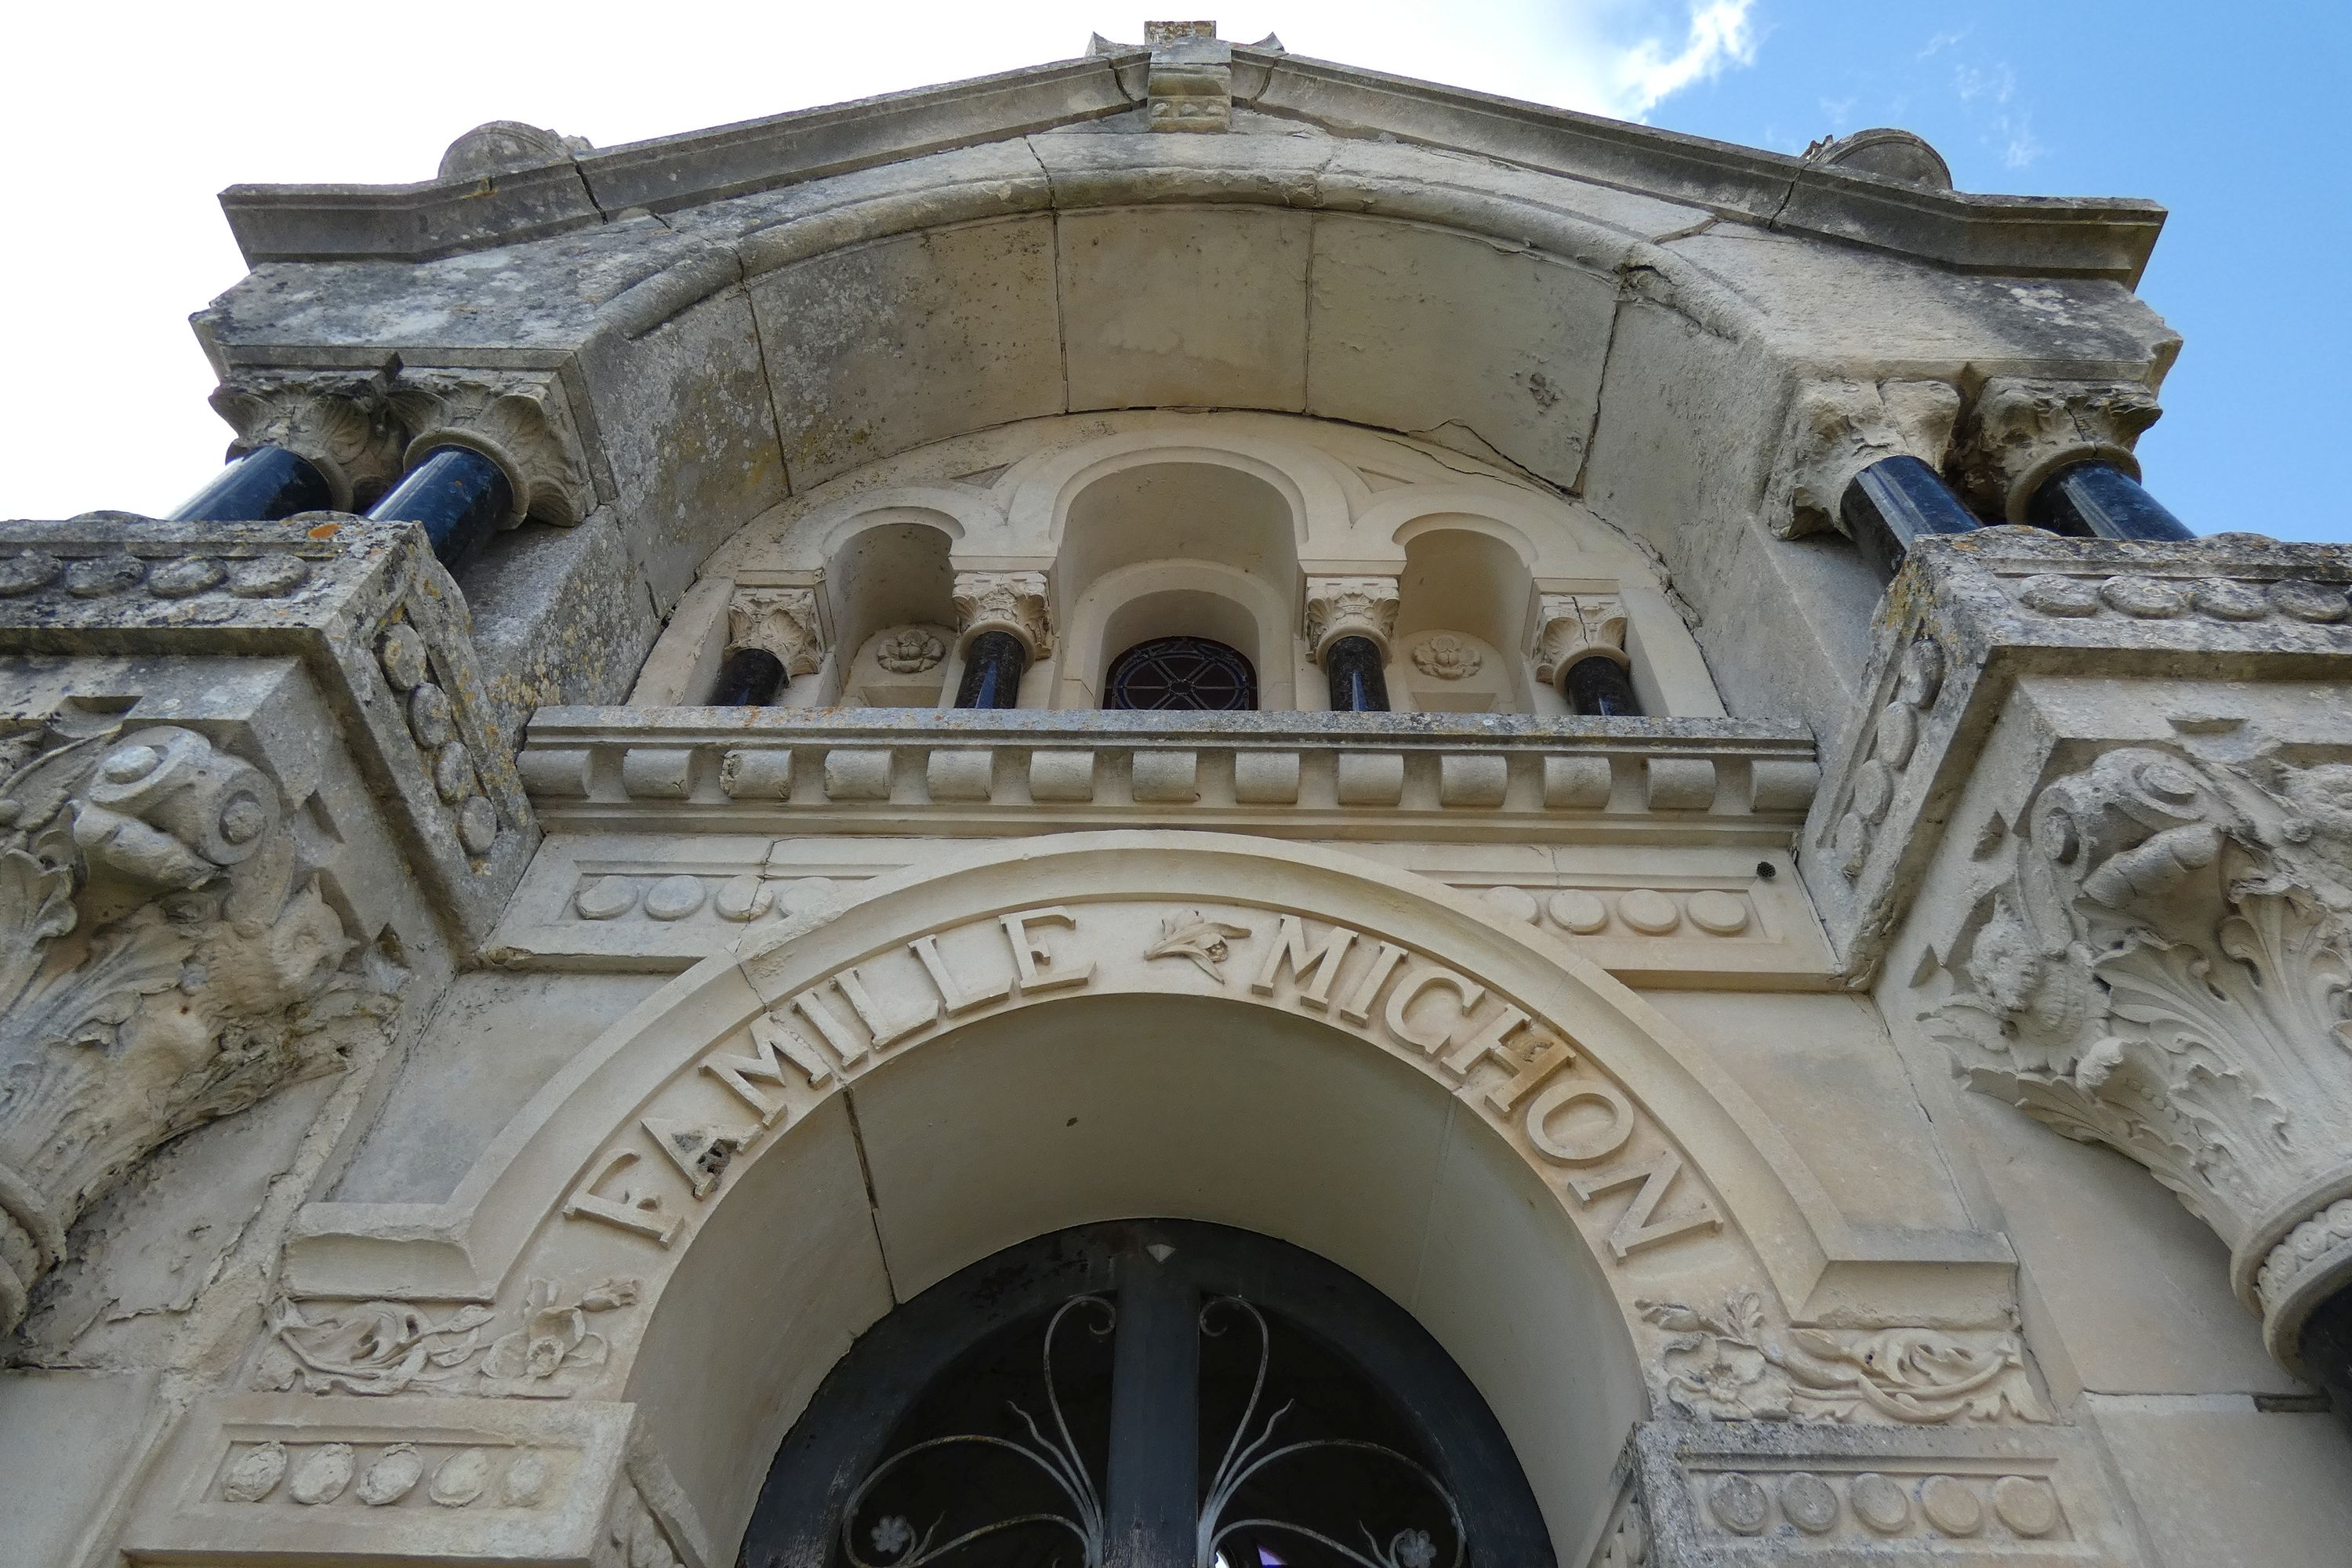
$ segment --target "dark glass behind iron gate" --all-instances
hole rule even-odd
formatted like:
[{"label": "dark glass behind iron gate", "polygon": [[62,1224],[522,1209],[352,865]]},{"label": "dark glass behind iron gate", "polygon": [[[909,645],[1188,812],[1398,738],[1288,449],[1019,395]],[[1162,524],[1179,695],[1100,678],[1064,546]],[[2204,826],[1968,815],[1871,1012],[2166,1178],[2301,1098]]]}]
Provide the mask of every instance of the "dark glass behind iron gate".
[{"label": "dark glass behind iron gate", "polygon": [[[744,1541],[741,1568],[897,1568],[931,1552],[940,1568],[1083,1568],[1090,1528],[1106,1568],[1192,1568],[1212,1559],[1199,1527],[1204,1505],[1222,1506],[1215,1542],[1231,1568],[1260,1568],[1259,1545],[1296,1568],[1346,1563],[1390,1568],[1553,1568],[1554,1559],[1529,1488],[1494,1417],[1459,1369],[1409,1314],[1344,1268],[1266,1237],[1188,1221],[1136,1221],[1082,1227],[1026,1242],[973,1265],[881,1320],[833,1369],[780,1449]],[[1049,1511],[1066,1521],[993,1532],[947,1552],[940,1549],[978,1521]],[[1347,1545],[1343,1552],[1284,1520],[1301,1507],[1321,1511],[1307,1527]],[[1057,1391],[1049,1402],[1042,1374],[1048,1331]],[[1269,1415],[1295,1401],[1263,1444]],[[1254,1469],[1256,1459],[1308,1446]]]}]

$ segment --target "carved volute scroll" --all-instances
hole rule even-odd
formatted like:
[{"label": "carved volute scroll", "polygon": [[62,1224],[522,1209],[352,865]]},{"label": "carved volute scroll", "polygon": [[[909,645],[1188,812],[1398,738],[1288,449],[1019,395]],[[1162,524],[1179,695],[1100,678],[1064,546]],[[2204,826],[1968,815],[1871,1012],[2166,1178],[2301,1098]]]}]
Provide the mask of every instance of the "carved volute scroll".
[{"label": "carved volute scroll", "polygon": [[1924,1022],[1952,1046],[1969,1087],[2011,1102],[2073,1138],[2104,1143],[2143,1163],[2233,1248],[2233,1279],[2243,1300],[2264,1317],[2266,1341],[2292,1366],[2302,1318],[2352,1275],[2352,763],[2304,761],[2255,742],[2220,757],[2139,745],[2112,751],[2043,786],[2016,830],[1990,847],[2001,872],[1922,974]]},{"label": "carved volute scroll", "polygon": [[1362,637],[1373,642],[1388,657],[1401,601],[1397,578],[1381,576],[1314,576],[1307,580],[1305,635],[1318,664],[1331,643],[1344,637]]},{"label": "carved volute scroll", "polygon": [[1590,654],[1601,654],[1623,666],[1631,663],[1624,648],[1628,620],[1622,601],[1613,595],[1544,595],[1540,596],[1537,633],[1530,651],[1538,681],[1552,685],[1568,668]]},{"label": "carved volute scroll", "polygon": [[401,474],[408,437],[394,410],[384,379],[297,372],[275,375],[242,374],[221,384],[211,395],[212,405],[237,432],[229,452],[237,457],[264,446],[282,447],[309,460],[329,482],[334,510],[351,511],[370,506]]},{"label": "carved volute scroll", "polygon": [[2050,382],[1997,376],[1987,382],[1969,405],[1954,447],[1954,466],[1966,496],[1984,514],[2014,522],[2025,521],[2034,491],[2059,468],[2084,460],[2106,461],[2137,479],[2141,470],[2130,448],[2161,414],[2155,396],[2143,386],[2128,384]]},{"label": "carved volute scroll", "polygon": [[389,967],[371,962],[323,895],[273,780],[191,730],[165,725],[131,729],[68,710],[0,740],[0,1332],[21,1319],[35,1278],[62,1258],[68,1228],[135,1164],[168,1140],[251,1105],[288,1082],[339,1068],[352,1047],[390,1018]]},{"label": "carved volute scroll", "polygon": [[955,574],[952,599],[957,614],[959,640],[967,647],[973,638],[988,631],[1003,631],[1024,643],[1033,661],[1051,656],[1055,643],[1048,605],[1046,575],[1043,571],[1008,571],[1004,572],[960,572]]},{"label": "carved volute scroll", "polygon": [[1862,469],[1888,457],[1911,456],[1940,468],[1961,405],[1958,392],[1947,383],[1928,381],[1885,382],[1831,381],[1805,383],[1794,397],[1764,507],[1773,532],[1785,539],[1843,529],[1839,508],[1847,487]]},{"label": "carved volute scroll", "polygon": [[579,524],[597,504],[585,454],[563,390],[552,375],[502,373],[405,372],[392,396],[412,436],[405,453],[411,467],[435,447],[457,446],[481,452],[498,464],[512,487],[516,517],[564,527]]},{"label": "carved volute scroll", "polygon": [[815,593],[807,587],[738,587],[729,604],[729,649],[752,647],[766,650],[780,661],[789,678],[813,674],[822,668],[826,649]]}]

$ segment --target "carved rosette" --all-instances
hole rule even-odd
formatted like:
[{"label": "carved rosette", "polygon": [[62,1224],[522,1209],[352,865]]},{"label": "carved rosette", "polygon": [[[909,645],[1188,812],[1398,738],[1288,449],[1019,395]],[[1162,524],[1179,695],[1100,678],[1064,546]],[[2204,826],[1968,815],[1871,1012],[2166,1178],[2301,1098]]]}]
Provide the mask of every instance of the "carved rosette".
[{"label": "carved rosette", "polygon": [[63,1257],[67,1229],[140,1161],[167,1141],[251,1105],[289,1082],[340,1068],[352,1047],[383,1027],[392,1011],[387,966],[366,962],[306,860],[276,783],[192,730],[161,725],[129,731],[68,712],[0,742],[0,1332],[20,1321],[34,1279]]},{"label": "carved rosette", "polygon": [[267,377],[245,374],[217,386],[209,402],[237,433],[228,450],[234,458],[268,445],[284,447],[309,460],[327,479],[333,510],[357,511],[370,505],[401,476],[407,439],[381,378],[356,379],[348,375],[298,373]]},{"label": "carved rosette", "polygon": [[1889,457],[1908,455],[1940,468],[1949,445],[1961,404],[1958,391],[1947,383],[1930,381],[1870,382],[1811,382],[1801,387],[1792,404],[1765,503],[1766,515],[1775,534],[1787,539],[1844,529],[1839,511],[1845,489],[1863,469]]},{"label": "carved rosette", "polygon": [[1046,576],[1040,571],[958,572],[951,597],[957,612],[959,643],[967,648],[974,638],[988,631],[1006,632],[1024,643],[1033,661],[1050,656],[1055,642],[1048,607]]},{"label": "carved rosette", "polygon": [[1970,405],[1955,446],[1953,467],[1965,495],[1980,511],[2013,522],[2025,522],[2033,494],[2055,470],[2086,459],[2110,463],[2137,479],[2141,471],[2131,447],[2161,414],[2155,396],[2143,386],[2130,384],[2045,382],[2013,377],[1995,377],[1987,382]]},{"label": "carved rosette", "polygon": [[2144,746],[2116,750],[2042,788],[2018,830],[1994,847],[2001,870],[1923,974],[1927,1025],[1952,1046],[1969,1088],[2006,1100],[2071,1137],[2106,1144],[2139,1162],[2231,1246],[2233,1282],[2244,1302],[2263,1316],[2271,1350],[2294,1367],[2301,1324],[2313,1307],[2352,1279],[2352,763],[2292,761],[2277,751],[2252,745],[2222,759]]},{"label": "carved rosette", "polygon": [[568,527],[581,522],[597,504],[585,452],[564,394],[551,374],[427,371],[405,373],[392,395],[403,419],[415,433],[406,447],[405,461],[411,467],[435,447],[455,446],[477,450],[499,464],[514,494],[514,518]]},{"label": "carved rosette", "polygon": [[822,668],[826,651],[815,593],[811,588],[787,587],[738,587],[729,605],[729,649],[761,648],[776,657],[790,678],[816,673]]},{"label": "carved rosette", "polygon": [[1599,653],[1622,666],[1631,665],[1624,646],[1628,620],[1621,600],[1609,595],[1541,595],[1537,631],[1530,652],[1538,681],[1554,685],[1563,672],[1586,656]]},{"label": "carved rosette", "polygon": [[1399,584],[1394,577],[1369,576],[1316,577],[1307,579],[1306,635],[1318,666],[1332,643],[1346,637],[1362,637],[1373,642],[1385,660],[1389,655],[1400,603]]}]

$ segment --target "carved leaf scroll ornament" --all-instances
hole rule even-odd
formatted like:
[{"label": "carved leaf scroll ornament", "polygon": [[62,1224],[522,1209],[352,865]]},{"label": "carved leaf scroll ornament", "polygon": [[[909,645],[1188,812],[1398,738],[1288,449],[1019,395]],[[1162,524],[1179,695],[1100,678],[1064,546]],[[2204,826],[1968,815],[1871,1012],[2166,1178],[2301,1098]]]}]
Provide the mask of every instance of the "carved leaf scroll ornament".
[{"label": "carved leaf scroll ornament", "polygon": [[1223,982],[1222,966],[1230,954],[1230,941],[1250,937],[1251,929],[1209,919],[1196,910],[1177,910],[1162,920],[1158,941],[1144,951],[1146,960],[1173,957],[1187,958],[1213,981]]},{"label": "carved leaf scroll ornament", "polygon": [[1719,1311],[1673,1301],[1637,1302],[1643,1320],[1666,1332],[1664,1348],[1666,1396],[1684,1415],[1713,1420],[1806,1420],[1844,1423],[1931,1425],[1958,1421],[1998,1422],[2047,1419],[2025,1379],[2022,1351],[2013,1335],[1994,1334],[1972,1343],[1942,1330],[1890,1327],[1849,1337],[1816,1330],[1791,1329],[1783,1336],[1773,1331],[1757,1290],[1729,1292]]},{"label": "carved leaf scroll ornament", "polygon": [[2112,751],[2042,788],[2017,833],[1993,835],[1993,873],[1943,952],[1929,953],[1917,980],[1926,1025],[1949,1046],[1969,1088],[2007,1100],[2070,1137],[2108,1145],[2143,1164],[2233,1248],[2233,1277],[2247,1305],[2263,1313],[2272,1348],[2290,1362],[2302,1315],[2352,1272],[2352,1237],[2308,1224],[2352,1189],[2352,764],[2297,763],[2255,742],[2222,758],[2138,746]]},{"label": "carved leaf scroll ornament", "polygon": [[371,1395],[428,1392],[562,1399],[576,1392],[582,1376],[602,1368],[610,1357],[609,1341],[591,1327],[591,1317],[635,1305],[640,1287],[635,1279],[608,1279],[580,1290],[565,1291],[551,1280],[529,1279],[517,1328],[493,1338],[488,1333],[498,1314],[488,1306],[464,1305],[440,1320],[413,1303],[380,1300],[339,1307],[313,1318],[282,1298],[270,1311],[271,1348],[253,1378],[254,1386],[264,1390]]},{"label": "carved leaf scroll ornament", "polygon": [[275,782],[190,729],[156,725],[123,734],[119,724],[69,709],[0,739],[0,1332],[20,1320],[33,1279],[61,1258],[68,1227],[146,1155],[171,1139],[249,1106],[288,1083],[340,1068],[356,1046],[380,1034],[392,1011],[396,970],[350,937],[299,848]]}]

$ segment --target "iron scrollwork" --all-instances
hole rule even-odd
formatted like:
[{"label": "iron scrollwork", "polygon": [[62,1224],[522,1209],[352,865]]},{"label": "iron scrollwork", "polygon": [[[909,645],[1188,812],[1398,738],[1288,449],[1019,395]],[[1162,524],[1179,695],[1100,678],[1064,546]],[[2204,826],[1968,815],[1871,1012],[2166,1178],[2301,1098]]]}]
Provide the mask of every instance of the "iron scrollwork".
[{"label": "iron scrollwork", "polygon": [[1418,1479],[1445,1508],[1453,1542],[1445,1568],[1462,1568],[1466,1542],[1459,1510],[1450,1493],[1430,1470],[1397,1450],[1360,1438],[1307,1439],[1273,1447],[1277,1426],[1296,1403],[1290,1400],[1268,1415],[1255,1436],[1244,1441],[1262,1398],[1271,1358],[1271,1335],[1265,1319],[1255,1307],[1238,1296],[1212,1299],[1200,1314],[1201,1331],[1212,1336],[1224,1332],[1212,1321],[1222,1309],[1244,1311],[1257,1329],[1260,1351],[1252,1392],[1227,1446],[1200,1513],[1196,1539],[1196,1568],[1215,1568],[1223,1542],[1244,1530],[1276,1530],[1313,1541],[1363,1568],[1437,1568],[1440,1549],[1427,1530],[1397,1530],[1384,1545],[1360,1521],[1368,1552],[1307,1525],[1272,1518],[1224,1519],[1224,1514],[1244,1485],[1269,1467],[1310,1451],[1345,1451],[1370,1455],[1391,1461]]},{"label": "iron scrollwork", "polygon": [[[1044,1387],[1053,1431],[1049,1437],[1018,1404],[1007,1404],[1029,1433],[1030,1442],[983,1434],[955,1434],[918,1443],[882,1460],[852,1494],[842,1516],[843,1551],[852,1568],[919,1568],[983,1538],[1033,1524],[1068,1530],[1081,1546],[1084,1568],[1101,1568],[1105,1547],[1104,1514],[1100,1495],[1071,1436],[1055,1381],[1053,1361],[1054,1341],[1065,1320],[1080,1309],[1091,1310],[1098,1320],[1092,1331],[1098,1338],[1112,1332],[1117,1311],[1108,1300],[1097,1295],[1078,1295],[1059,1306],[1046,1327],[1042,1361]],[[1051,1511],[1032,1511],[972,1528],[934,1546],[941,1520],[919,1534],[906,1515],[891,1513],[874,1521],[866,1540],[880,1558],[869,1558],[861,1552],[857,1526],[866,1499],[884,1479],[923,1454],[957,1445],[977,1445],[1008,1451],[1039,1469],[1066,1497],[1076,1516]]]}]

